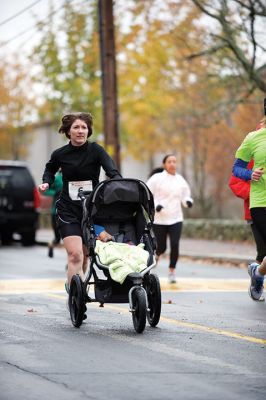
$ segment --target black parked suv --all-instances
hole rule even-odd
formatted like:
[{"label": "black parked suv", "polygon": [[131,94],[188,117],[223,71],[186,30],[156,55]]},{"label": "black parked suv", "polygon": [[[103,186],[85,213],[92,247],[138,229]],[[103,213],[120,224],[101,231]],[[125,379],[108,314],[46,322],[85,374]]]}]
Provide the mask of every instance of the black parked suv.
[{"label": "black parked suv", "polygon": [[27,166],[24,162],[16,161],[0,160],[0,237],[2,244],[8,244],[12,242],[14,233],[20,234],[22,244],[25,246],[33,245],[35,242],[35,237],[38,224],[38,220],[39,214],[38,210],[40,206],[40,196],[35,184],[34,180]]}]

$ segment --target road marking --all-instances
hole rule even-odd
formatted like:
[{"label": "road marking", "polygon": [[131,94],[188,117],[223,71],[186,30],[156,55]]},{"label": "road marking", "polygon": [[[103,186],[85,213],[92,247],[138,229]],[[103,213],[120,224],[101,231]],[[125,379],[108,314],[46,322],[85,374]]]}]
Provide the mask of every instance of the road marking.
[{"label": "road marking", "polygon": [[240,292],[247,291],[249,280],[247,279],[224,279],[202,278],[178,278],[178,282],[174,284],[169,284],[167,278],[160,278],[161,290],[166,291],[174,291],[187,292],[191,291],[196,292],[223,292],[227,291],[236,292]]},{"label": "road marking", "polygon": [[0,280],[0,294],[10,294],[33,293],[40,293],[47,292],[51,291],[51,292],[55,291],[56,292],[64,290],[65,279],[35,279],[27,280],[21,279],[23,280]]},{"label": "road marking", "polygon": [[181,321],[176,320],[164,317],[161,317],[162,320],[169,323],[174,324],[178,326],[187,327],[194,329],[201,330],[207,332],[215,333],[219,335],[230,337],[247,341],[259,344],[266,344],[266,339],[261,339],[250,336],[249,336],[234,332],[216,328],[202,325],[198,324]]},{"label": "road marking", "polygon": [[[207,326],[173,319],[161,316],[159,319],[167,323],[182,327],[191,328],[197,330],[213,333],[224,336],[242,340],[258,344],[266,344],[266,339],[262,339],[250,336],[245,335],[235,332],[225,330],[217,328]],[[121,307],[108,304],[105,304],[104,307],[105,308],[121,312],[124,314],[128,314],[129,310]],[[65,299],[66,297],[61,295],[49,294],[45,294],[49,297],[53,297],[61,299]],[[98,304],[93,303],[89,304],[95,307],[99,305]]]},{"label": "road marking", "polygon": [[[212,327],[202,325],[173,319],[161,316],[160,320],[172,324],[179,326],[186,327],[207,332],[215,333],[221,335],[248,341],[260,344],[266,344],[266,339],[261,339],[250,336],[245,335],[234,332],[229,331]],[[109,305],[105,305],[105,307],[125,313],[129,311],[124,309],[124,308],[116,306],[111,306],[108,304]]]},{"label": "road marking", "polygon": [[[169,284],[166,278],[160,278],[161,289],[162,291],[195,292],[247,292],[249,280],[247,279],[227,279],[193,278],[180,278],[176,284]],[[64,291],[65,279],[36,279],[26,280],[0,280],[0,294],[10,294],[33,293],[53,292]]]},{"label": "road marking", "polygon": [[[222,292],[226,291],[235,292],[246,292],[247,290],[249,280],[245,279],[215,279],[193,278],[180,278],[177,284],[168,284],[166,278],[161,278],[160,281],[162,290],[182,292]],[[4,280],[0,281],[0,294],[42,293],[44,293],[48,296],[60,299],[64,299],[67,297],[52,292],[64,291],[65,279],[59,279],[55,280],[47,279],[35,279],[31,280]],[[162,316],[160,320],[179,326],[188,327],[194,329],[218,334],[260,344],[266,344],[266,339],[259,339],[254,337],[202,325],[167,318]],[[129,311],[117,306],[105,305],[107,308],[126,313]]]}]

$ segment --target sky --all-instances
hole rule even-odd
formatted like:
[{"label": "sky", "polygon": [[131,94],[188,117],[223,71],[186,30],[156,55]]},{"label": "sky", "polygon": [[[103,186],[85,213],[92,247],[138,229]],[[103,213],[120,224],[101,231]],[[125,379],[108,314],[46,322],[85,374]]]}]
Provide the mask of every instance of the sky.
[{"label": "sky", "polygon": [[[45,21],[48,17],[50,13],[50,5],[54,5],[55,14],[55,18],[59,16],[62,11],[62,7],[65,1],[66,0],[2,0],[1,3],[0,26],[0,55],[1,59],[6,61],[18,58],[20,62],[27,64],[27,57],[30,53],[35,43],[38,43],[39,35],[36,26],[36,21]],[[73,4],[85,6],[92,0],[69,0]],[[263,62],[262,55],[260,51],[258,51],[258,57],[257,61],[260,66]],[[121,0],[121,5],[125,0]],[[127,5],[131,1],[127,0]]]},{"label": "sky", "polygon": [[60,10],[65,0],[8,0],[4,1],[2,0],[0,22],[0,58],[8,58],[12,55],[18,55],[22,58],[28,54],[38,39],[38,34],[35,26],[36,21],[43,20],[48,17],[50,4],[51,2],[60,14]]},{"label": "sky", "polygon": [[[22,64],[24,59],[27,64],[27,56],[36,43],[38,43],[39,35],[36,26],[36,22],[48,20],[50,13],[50,5],[53,4],[55,19],[60,16],[65,0],[1,0],[0,29],[0,56],[2,60],[11,60],[18,57]],[[90,3],[93,0],[68,0],[71,4],[83,7]],[[130,4],[131,0],[127,0],[127,5]],[[128,21],[128,17],[124,16],[125,21]],[[122,5],[125,0],[121,0]]]}]

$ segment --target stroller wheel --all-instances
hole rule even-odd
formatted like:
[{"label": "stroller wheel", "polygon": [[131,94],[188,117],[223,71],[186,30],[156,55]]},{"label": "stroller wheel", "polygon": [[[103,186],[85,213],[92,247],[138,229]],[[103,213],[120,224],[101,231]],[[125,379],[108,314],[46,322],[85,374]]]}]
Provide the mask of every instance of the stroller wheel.
[{"label": "stroller wheel", "polygon": [[141,333],[144,331],[146,324],[146,297],[145,292],[143,288],[140,287],[135,289],[132,293],[132,301],[133,309],[132,314],[133,324],[135,329],[137,333]]},{"label": "stroller wheel", "polygon": [[77,327],[78,329],[82,323],[85,318],[84,319],[84,314],[86,310],[86,307],[84,302],[83,289],[82,284],[83,286],[83,284],[79,275],[74,275],[72,278],[69,291],[69,307],[70,315],[73,326]]},{"label": "stroller wheel", "polygon": [[149,274],[147,278],[146,291],[147,292],[148,304],[147,318],[149,323],[152,327],[154,327],[159,323],[161,312],[161,292],[159,279],[157,275],[153,274]]}]

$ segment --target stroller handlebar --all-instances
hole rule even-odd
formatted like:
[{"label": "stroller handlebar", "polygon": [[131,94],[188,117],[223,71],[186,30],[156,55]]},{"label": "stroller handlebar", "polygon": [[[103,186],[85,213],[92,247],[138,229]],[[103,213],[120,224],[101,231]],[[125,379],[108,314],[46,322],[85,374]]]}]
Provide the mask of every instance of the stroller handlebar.
[{"label": "stroller handlebar", "polygon": [[83,202],[86,198],[86,197],[92,193],[92,191],[84,191],[83,188],[79,188],[78,191],[78,196]]}]

